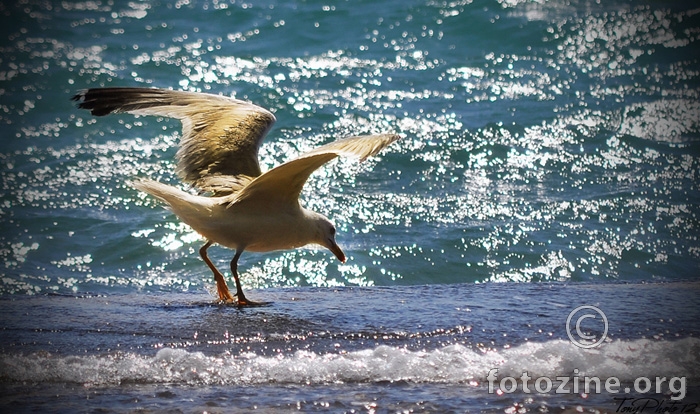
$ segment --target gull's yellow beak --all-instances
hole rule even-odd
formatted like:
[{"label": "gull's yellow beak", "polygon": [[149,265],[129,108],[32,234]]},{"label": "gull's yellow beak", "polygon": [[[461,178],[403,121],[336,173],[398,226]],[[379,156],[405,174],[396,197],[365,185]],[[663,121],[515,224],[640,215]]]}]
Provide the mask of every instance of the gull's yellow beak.
[{"label": "gull's yellow beak", "polygon": [[343,251],[333,239],[329,239],[329,245],[327,246],[330,251],[343,263],[345,263],[347,259]]}]

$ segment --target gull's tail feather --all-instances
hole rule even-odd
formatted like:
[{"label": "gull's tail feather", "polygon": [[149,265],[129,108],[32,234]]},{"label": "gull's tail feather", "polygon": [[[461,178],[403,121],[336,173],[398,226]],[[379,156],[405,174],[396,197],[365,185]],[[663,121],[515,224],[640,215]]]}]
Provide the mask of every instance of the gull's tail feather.
[{"label": "gull's tail feather", "polygon": [[193,218],[198,218],[207,216],[214,202],[213,198],[197,196],[190,194],[175,187],[156,181],[148,179],[139,179],[128,183],[137,190],[150,194],[167,204],[174,213],[186,222]]}]

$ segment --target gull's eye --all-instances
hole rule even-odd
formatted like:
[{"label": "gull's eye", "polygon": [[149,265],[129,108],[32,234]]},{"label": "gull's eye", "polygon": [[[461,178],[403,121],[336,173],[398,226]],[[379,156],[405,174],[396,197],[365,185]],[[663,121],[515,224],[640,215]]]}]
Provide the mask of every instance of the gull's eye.
[{"label": "gull's eye", "polygon": [[335,237],[336,231],[335,227],[331,227],[330,229],[330,233],[333,237],[334,235]]}]

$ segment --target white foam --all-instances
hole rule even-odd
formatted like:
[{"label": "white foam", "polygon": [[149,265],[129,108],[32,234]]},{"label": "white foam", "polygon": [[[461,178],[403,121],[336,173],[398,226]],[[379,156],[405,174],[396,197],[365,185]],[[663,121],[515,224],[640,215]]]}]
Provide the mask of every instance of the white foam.
[{"label": "white foam", "polygon": [[640,376],[652,378],[657,376],[698,378],[700,371],[700,338],[687,338],[674,341],[659,341],[643,339],[608,343],[595,350],[577,348],[567,341],[556,340],[540,343],[527,343],[514,347],[497,351],[483,351],[460,345],[452,345],[429,351],[415,351],[389,346],[350,352],[322,353],[302,351],[271,357],[249,353],[237,355],[209,356],[202,353],[170,348],[160,349],[153,357],[128,353],[105,356],[54,356],[44,353],[24,356],[4,355],[0,358],[0,381],[38,383],[50,382],[101,385],[132,383],[159,383],[196,385],[207,384],[249,384],[282,383],[297,384],[402,381],[436,383],[483,383],[491,369],[497,368],[499,377],[520,377],[524,371],[532,377],[546,376],[552,379],[562,376],[572,376],[575,368],[580,376],[596,376],[602,379],[614,376],[623,381],[631,381]]}]

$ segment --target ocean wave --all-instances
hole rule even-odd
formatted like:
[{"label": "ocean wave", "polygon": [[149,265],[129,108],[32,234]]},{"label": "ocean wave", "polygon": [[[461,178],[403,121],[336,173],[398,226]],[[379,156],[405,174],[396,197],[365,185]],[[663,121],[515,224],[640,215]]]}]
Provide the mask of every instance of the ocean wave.
[{"label": "ocean wave", "polygon": [[250,353],[209,356],[203,353],[171,348],[160,349],[152,356],[124,353],[99,356],[58,356],[43,352],[29,355],[1,355],[0,360],[0,381],[7,383],[75,383],[90,386],[104,386],[126,384],[237,385],[274,384],[307,384],[401,382],[481,385],[485,383],[491,369],[497,369],[499,377],[520,378],[524,372],[531,377],[548,377],[553,380],[571,376],[607,378],[615,377],[624,382],[631,382],[640,377],[700,377],[700,339],[689,337],[673,341],[640,339],[613,341],[593,350],[579,348],[567,341],[557,339],[545,342],[528,342],[506,349],[485,351],[458,344],[432,350],[416,351],[385,345],[353,352],[319,353],[303,350],[271,357]]}]

